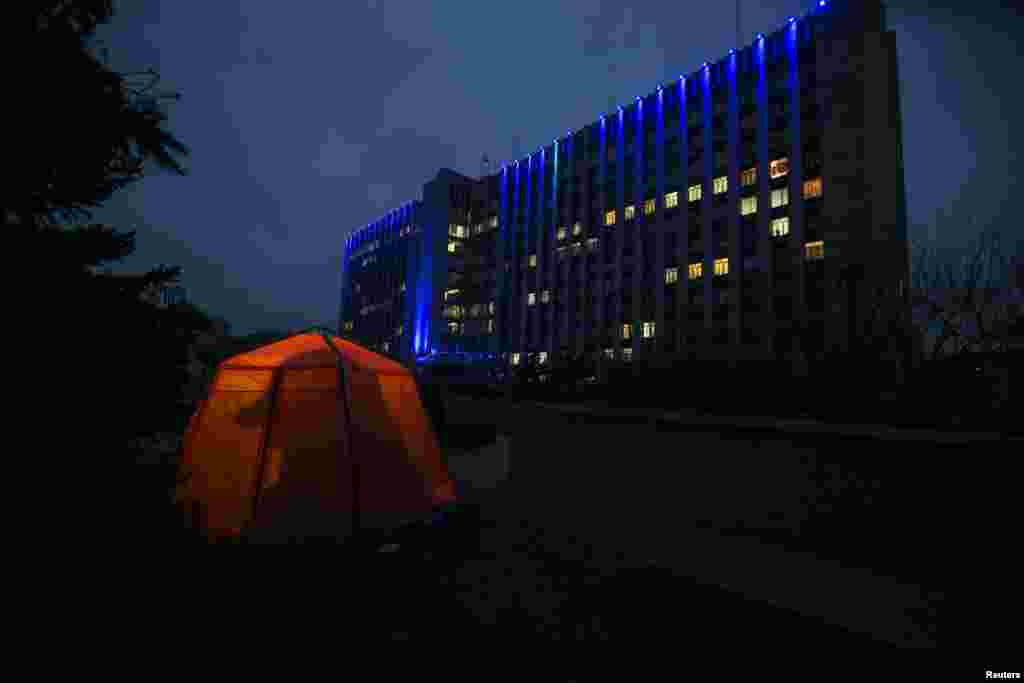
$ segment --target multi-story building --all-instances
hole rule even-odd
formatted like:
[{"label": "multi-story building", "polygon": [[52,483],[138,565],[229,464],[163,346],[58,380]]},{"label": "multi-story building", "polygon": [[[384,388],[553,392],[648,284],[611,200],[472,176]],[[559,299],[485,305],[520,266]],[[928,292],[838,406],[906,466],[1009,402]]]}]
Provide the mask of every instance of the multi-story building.
[{"label": "multi-story building", "polygon": [[662,367],[681,359],[758,360],[847,349],[863,334],[869,318],[909,323],[909,272],[896,49],[880,1],[824,0],[780,29],[647,93],[478,180],[444,170],[424,187],[423,199],[404,206],[348,238],[344,263],[341,331],[373,347],[406,358],[436,350],[487,351],[512,363],[547,362],[563,354]]}]

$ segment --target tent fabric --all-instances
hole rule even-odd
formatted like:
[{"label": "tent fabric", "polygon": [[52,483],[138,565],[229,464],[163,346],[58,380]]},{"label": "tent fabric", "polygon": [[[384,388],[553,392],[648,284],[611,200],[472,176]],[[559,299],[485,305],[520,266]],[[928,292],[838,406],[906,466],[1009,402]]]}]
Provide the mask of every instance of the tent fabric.
[{"label": "tent fabric", "polygon": [[436,435],[425,412],[413,375],[404,366],[338,337],[329,338],[341,355],[330,348],[321,334],[301,334],[222,361],[207,396],[187,427],[182,465],[184,480],[177,497],[197,528],[213,539],[243,535],[255,540],[282,541],[315,538],[347,539],[358,530],[387,530],[428,517],[435,508],[457,501],[455,488],[443,460]]},{"label": "tent fabric", "polygon": [[[239,368],[314,367],[333,367],[337,362],[337,356],[323,340],[321,334],[307,334],[298,335],[236,356],[225,361],[222,365]],[[366,370],[379,374],[410,374],[407,368],[392,360],[351,342],[332,336],[331,341],[348,361]]]}]

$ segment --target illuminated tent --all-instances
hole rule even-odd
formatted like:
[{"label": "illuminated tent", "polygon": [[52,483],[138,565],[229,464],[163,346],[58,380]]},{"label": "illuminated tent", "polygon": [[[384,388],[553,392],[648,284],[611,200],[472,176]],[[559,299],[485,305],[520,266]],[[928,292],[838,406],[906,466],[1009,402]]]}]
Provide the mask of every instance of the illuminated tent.
[{"label": "illuminated tent", "polygon": [[364,530],[384,532],[427,518],[435,508],[456,502],[455,491],[411,372],[394,361],[324,332],[299,334],[221,362],[207,396],[193,417],[185,436],[182,479],[176,498],[193,526],[213,541],[240,535],[255,541],[284,542],[316,538],[343,541]]}]

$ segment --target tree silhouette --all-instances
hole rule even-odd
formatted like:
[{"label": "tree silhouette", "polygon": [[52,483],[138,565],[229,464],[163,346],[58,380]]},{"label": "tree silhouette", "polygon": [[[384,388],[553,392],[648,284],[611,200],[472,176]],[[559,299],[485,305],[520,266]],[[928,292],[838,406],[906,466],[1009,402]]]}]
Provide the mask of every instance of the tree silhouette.
[{"label": "tree silhouette", "polygon": [[941,259],[933,246],[919,243],[914,248],[915,266],[913,279],[912,302],[915,323],[924,331],[930,330],[934,333],[925,354],[933,360],[946,355],[963,355],[967,353],[1006,350],[1017,302],[1006,281],[1008,263],[1001,246],[1003,239],[999,230],[990,228],[983,230],[956,254],[960,258],[955,261]]},{"label": "tree silhouette", "polygon": [[100,59],[94,34],[98,24],[109,22],[115,11],[110,0],[79,0],[72,2],[54,0],[28,3],[11,11],[17,18],[9,25],[30,27],[26,42],[36,59],[31,77],[23,76],[10,85],[7,101],[16,105],[7,108],[16,118],[15,129],[19,143],[7,147],[7,167],[17,170],[5,179],[4,223],[26,226],[52,225],[60,221],[90,220],[92,211],[116,191],[142,178],[148,162],[179,175],[187,173],[175,157],[189,154],[187,148],[162,126],[168,120],[161,103],[179,96],[154,90],[159,78],[154,70],[119,74]]},{"label": "tree silhouette", "polygon": [[[0,213],[10,240],[11,254],[29,261],[34,278],[27,284],[28,304],[16,323],[29,331],[36,372],[37,406],[46,418],[39,455],[58,465],[54,486],[65,483],[68,497],[84,497],[68,524],[88,524],[90,532],[125,533],[127,525],[142,525],[150,535],[170,519],[169,490],[174,481],[173,470],[132,467],[141,453],[137,438],[184,430],[188,408],[182,401],[190,346],[211,321],[204,311],[191,304],[159,305],[160,290],[178,281],[181,269],[162,265],[142,274],[114,274],[107,265],[125,260],[135,249],[135,234],[92,222],[92,212],[118,190],[145,177],[150,169],[186,174],[178,159],[189,150],[166,129],[165,101],[179,96],[155,90],[159,78],[154,70],[122,74],[108,66],[105,47],[94,37],[97,27],[114,17],[112,0],[43,0],[4,7],[9,42],[27,47],[27,62],[5,86],[6,111],[13,116],[12,143],[5,149],[8,168]],[[82,477],[69,477],[65,466],[88,459],[90,470]]]}]

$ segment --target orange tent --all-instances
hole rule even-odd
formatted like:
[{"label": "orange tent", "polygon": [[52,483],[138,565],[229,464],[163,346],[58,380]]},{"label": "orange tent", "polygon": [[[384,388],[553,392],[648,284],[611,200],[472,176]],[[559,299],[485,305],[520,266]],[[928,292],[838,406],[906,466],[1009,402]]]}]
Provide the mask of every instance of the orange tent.
[{"label": "orange tent", "polygon": [[322,333],[302,333],[221,362],[207,396],[192,419],[186,433],[178,500],[194,526],[212,540],[238,536],[271,542],[301,541],[312,537],[343,541],[363,530],[386,532],[427,517],[436,507],[456,502],[455,491],[411,372],[398,363],[345,340]]}]

